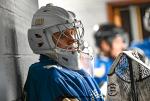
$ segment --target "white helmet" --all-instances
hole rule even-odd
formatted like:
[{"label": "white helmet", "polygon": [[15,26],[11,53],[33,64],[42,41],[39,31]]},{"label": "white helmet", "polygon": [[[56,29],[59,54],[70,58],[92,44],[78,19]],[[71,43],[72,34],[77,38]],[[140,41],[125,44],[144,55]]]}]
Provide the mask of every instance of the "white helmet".
[{"label": "white helmet", "polygon": [[[75,17],[76,17],[74,13],[70,11],[68,11],[62,8],[55,6],[54,6],[51,4],[47,4],[46,6],[42,7],[35,13],[33,17],[31,29],[28,30],[28,38],[30,46],[34,53],[38,54],[42,54],[46,55],[55,60],[60,64],[63,66],[67,67],[74,70],[77,70],[82,68],[84,63],[83,62],[81,67],[81,62],[84,55],[84,61],[87,60],[93,61],[93,56],[90,52],[88,45],[83,41],[84,29],[82,25],[81,21],[76,20]],[[76,30],[76,34],[74,36],[74,42],[76,43],[66,46],[66,48],[62,48],[58,46],[59,41],[61,36],[63,35],[67,38],[68,37],[65,33],[66,30],[68,29],[72,29],[72,28]],[[53,38],[54,33],[59,33],[60,36],[57,38]],[[53,40],[57,40],[57,42],[56,42]],[[86,68],[90,68],[92,67],[88,67]],[[91,65],[92,64],[88,65],[91,66]],[[80,54],[85,54],[83,55]]]},{"label": "white helmet", "polygon": [[148,8],[145,13],[144,20],[144,26],[146,30],[150,32],[150,8]]}]

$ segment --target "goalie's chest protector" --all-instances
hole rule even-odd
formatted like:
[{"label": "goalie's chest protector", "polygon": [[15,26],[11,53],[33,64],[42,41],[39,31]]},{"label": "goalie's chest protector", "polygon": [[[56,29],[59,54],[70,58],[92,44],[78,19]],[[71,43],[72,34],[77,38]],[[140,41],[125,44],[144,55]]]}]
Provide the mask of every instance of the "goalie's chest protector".
[{"label": "goalie's chest protector", "polygon": [[118,56],[118,57],[113,64],[109,75],[108,76],[108,84],[107,101],[149,101],[150,99],[150,67],[140,60],[140,58],[139,54],[135,54],[135,52],[131,51],[126,51],[122,53]]}]

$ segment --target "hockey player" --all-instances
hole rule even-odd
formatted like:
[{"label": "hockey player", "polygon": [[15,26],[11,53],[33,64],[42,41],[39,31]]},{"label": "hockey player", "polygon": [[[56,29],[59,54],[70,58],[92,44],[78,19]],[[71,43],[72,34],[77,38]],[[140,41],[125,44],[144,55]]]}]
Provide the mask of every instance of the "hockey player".
[{"label": "hockey player", "polygon": [[26,101],[104,101],[98,86],[94,80],[92,76],[92,65],[93,57],[88,46],[83,39],[84,31],[81,21],[77,20],[75,14],[60,7],[54,6],[51,4],[47,4],[46,6],[42,7],[35,13],[33,17],[31,29],[29,29],[28,33],[28,37],[30,46],[34,53],[40,54],[39,62],[35,63],[30,66],[27,79],[24,87],[25,93]]},{"label": "hockey player", "polygon": [[98,31],[94,34],[95,41],[99,52],[98,53],[96,56],[95,60],[94,77],[97,82],[98,83],[100,87],[102,92],[106,95],[107,89],[107,74],[108,74],[114,59],[116,58],[118,54],[122,52],[127,46],[128,41],[127,34],[122,28],[118,27],[117,27],[113,24],[107,23],[105,24],[101,24]]}]

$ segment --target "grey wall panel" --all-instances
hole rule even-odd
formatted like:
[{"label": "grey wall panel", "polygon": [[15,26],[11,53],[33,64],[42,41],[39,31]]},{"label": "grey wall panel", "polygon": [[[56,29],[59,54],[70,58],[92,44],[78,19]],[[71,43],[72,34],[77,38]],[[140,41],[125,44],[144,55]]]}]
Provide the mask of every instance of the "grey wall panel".
[{"label": "grey wall panel", "polygon": [[14,57],[9,55],[5,56],[7,55],[2,56],[1,54],[0,59],[0,92],[1,90],[0,95],[0,101],[11,101],[16,99],[18,95],[18,91],[17,93],[18,88],[17,85],[18,87],[16,73],[16,68],[14,68],[15,63],[14,58]]},{"label": "grey wall panel", "polygon": [[0,37],[1,35],[0,40],[0,54],[11,54],[13,53],[12,44],[12,38],[13,32],[12,34],[14,27],[14,17],[12,13],[2,8],[0,8]]},{"label": "grey wall panel", "polygon": [[27,38],[27,31],[28,29],[31,25],[31,20],[33,15],[38,8],[38,0],[0,0],[0,101],[20,101],[19,99],[21,96],[22,89],[27,75],[29,64],[34,63],[38,56],[33,54],[29,46]]},{"label": "grey wall panel", "polygon": [[12,9],[14,6],[14,0],[0,0],[0,8],[2,8],[10,12],[13,12],[13,9]]},{"label": "grey wall panel", "polygon": [[29,54],[33,53],[32,52],[29,46],[27,35],[28,28],[30,27],[31,19],[30,17],[30,20],[24,19],[23,17],[15,16],[15,25],[16,31],[15,29],[16,34],[17,44],[17,53],[23,55],[24,53],[24,55]]}]

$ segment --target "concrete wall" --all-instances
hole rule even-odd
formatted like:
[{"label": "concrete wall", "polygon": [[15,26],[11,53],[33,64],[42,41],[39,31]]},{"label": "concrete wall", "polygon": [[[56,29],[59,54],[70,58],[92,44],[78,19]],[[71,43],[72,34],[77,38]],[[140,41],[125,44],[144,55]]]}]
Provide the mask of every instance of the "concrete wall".
[{"label": "concrete wall", "polygon": [[0,101],[19,101],[19,99],[21,96],[21,91],[26,78],[27,73],[29,65],[34,62],[37,57],[33,55],[28,44],[27,37],[27,30],[30,26],[31,21],[33,13],[37,10],[38,6],[38,1],[36,0],[0,0]]}]

